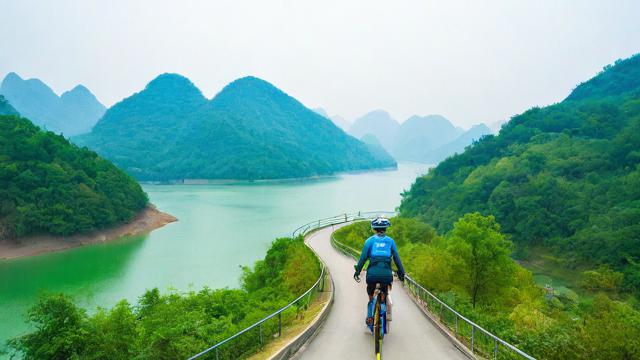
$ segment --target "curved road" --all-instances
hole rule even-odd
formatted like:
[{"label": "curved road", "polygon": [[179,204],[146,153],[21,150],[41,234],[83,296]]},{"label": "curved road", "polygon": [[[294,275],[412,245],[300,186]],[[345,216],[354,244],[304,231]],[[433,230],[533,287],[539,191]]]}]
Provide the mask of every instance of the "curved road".
[{"label": "curved road", "polygon": [[[351,360],[375,358],[372,336],[365,324],[367,295],[364,280],[359,285],[352,279],[354,260],[336,251],[330,244],[330,238],[333,228],[329,227],[313,233],[307,237],[306,241],[322,258],[330,270],[335,284],[335,300],[328,317],[320,332],[300,355],[301,359],[346,359]],[[384,359],[468,359],[449,342],[418,308],[409,297],[397,280],[391,294],[394,304],[390,332],[384,339],[382,354]]]}]

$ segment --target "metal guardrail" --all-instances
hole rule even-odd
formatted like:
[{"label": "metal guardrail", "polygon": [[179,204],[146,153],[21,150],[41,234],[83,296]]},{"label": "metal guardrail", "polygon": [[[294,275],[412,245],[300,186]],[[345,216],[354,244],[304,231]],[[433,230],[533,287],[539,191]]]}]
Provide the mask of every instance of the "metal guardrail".
[{"label": "metal guardrail", "polygon": [[[285,306],[235,334],[221,341],[193,356],[188,360],[196,359],[212,352],[214,352],[216,360],[219,360],[219,348],[237,338],[249,332],[257,327],[259,330],[259,338],[261,343],[263,343],[263,334],[262,327],[264,323],[273,318],[278,317],[278,336],[282,336],[282,313],[296,304],[307,296],[307,306],[310,302],[312,293],[316,290],[323,291],[324,287],[324,281],[326,274],[326,266],[320,257],[316,253],[316,256],[321,265],[321,274],[314,284],[310,288],[297,298]],[[395,212],[390,212],[382,211],[380,212],[361,212],[349,214],[343,214],[310,222],[295,229],[292,233],[292,237],[304,236],[310,232],[328,226],[364,219],[374,214],[391,215],[395,215]]]},{"label": "metal guardrail", "polygon": [[[459,313],[422,286],[408,275],[405,275],[406,286],[417,298],[422,300],[429,312],[437,316],[440,323],[444,325],[453,332],[455,337],[463,341],[463,344],[475,355],[491,357],[494,359],[498,359],[500,348],[507,349],[509,353],[500,355],[506,358],[511,358],[532,360],[536,359],[483,328],[474,322]],[[357,260],[360,255],[360,251],[338,241],[332,234],[331,237],[331,243],[337,250]],[[469,328],[468,333],[462,328],[461,324],[466,324]],[[447,314],[451,314],[453,320],[448,322],[446,318]],[[437,314],[433,312],[438,305]],[[479,338],[479,334],[483,335],[484,339]],[[448,313],[444,313],[445,308]],[[488,338],[489,344],[486,343]],[[493,347],[488,349],[487,346]]]}]

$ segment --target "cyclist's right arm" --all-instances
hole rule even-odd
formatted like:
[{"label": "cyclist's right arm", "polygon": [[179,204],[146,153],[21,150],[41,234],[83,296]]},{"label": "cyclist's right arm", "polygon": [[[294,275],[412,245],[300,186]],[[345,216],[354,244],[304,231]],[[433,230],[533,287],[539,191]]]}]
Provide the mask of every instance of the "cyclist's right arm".
[{"label": "cyclist's right arm", "polygon": [[369,238],[365,243],[362,250],[360,258],[357,265],[356,266],[356,274],[360,274],[361,271],[363,267],[369,256],[371,244],[371,240]]},{"label": "cyclist's right arm", "polygon": [[401,281],[405,281],[404,280],[405,271],[402,263],[400,259],[399,253],[396,245],[393,241],[392,248],[392,256],[398,270],[397,272],[398,276]]}]

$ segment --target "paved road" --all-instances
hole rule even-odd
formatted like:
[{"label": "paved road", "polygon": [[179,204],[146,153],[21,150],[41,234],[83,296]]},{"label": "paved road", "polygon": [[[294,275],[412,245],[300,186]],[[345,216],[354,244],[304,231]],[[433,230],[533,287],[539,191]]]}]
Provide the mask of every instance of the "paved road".
[{"label": "paved road", "polygon": [[[326,322],[317,336],[301,355],[301,359],[346,359],[350,360],[367,359],[375,359],[372,336],[365,324],[367,296],[363,280],[359,285],[352,279],[354,260],[334,250],[330,243],[331,227],[311,234],[305,241],[316,251],[325,262],[330,270],[335,284],[335,301]],[[408,296],[404,289],[397,281],[391,294],[394,304],[390,333],[384,339],[382,354],[383,359],[468,359],[451,344],[429,321]]]}]

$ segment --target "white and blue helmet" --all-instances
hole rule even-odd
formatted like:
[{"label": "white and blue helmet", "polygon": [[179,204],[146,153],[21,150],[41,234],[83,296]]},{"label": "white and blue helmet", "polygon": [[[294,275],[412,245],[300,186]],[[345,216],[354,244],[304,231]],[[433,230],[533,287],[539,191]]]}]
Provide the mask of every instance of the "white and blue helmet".
[{"label": "white and blue helmet", "polygon": [[390,222],[387,218],[383,217],[379,217],[371,221],[371,228],[374,230],[382,229],[386,229],[391,226]]}]

